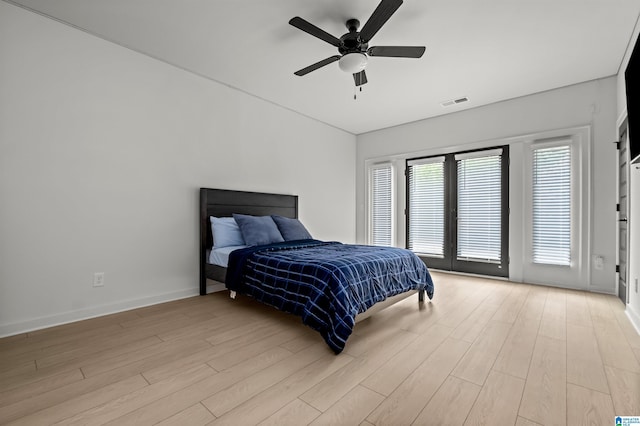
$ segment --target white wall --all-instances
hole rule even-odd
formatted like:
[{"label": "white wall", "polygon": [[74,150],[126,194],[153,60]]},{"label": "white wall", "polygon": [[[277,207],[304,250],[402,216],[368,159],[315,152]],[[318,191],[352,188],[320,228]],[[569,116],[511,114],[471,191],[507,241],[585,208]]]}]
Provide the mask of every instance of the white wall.
[{"label": "white wall", "polygon": [[[637,289],[636,283],[640,278],[640,264],[637,259],[640,259],[640,165],[637,164],[630,167],[629,186],[629,210],[628,215],[629,223],[629,265],[628,276],[629,296],[626,312],[640,334],[640,293]],[[618,125],[622,122],[626,116],[626,97],[624,72],[628,64],[631,53],[640,33],[640,25],[636,24],[633,34],[617,77]],[[636,140],[640,135],[635,135]]]},{"label": "white wall", "polygon": [[[587,183],[591,221],[584,234],[585,248],[592,255],[603,255],[605,268],[598,271],[590,261],[584,275],[588,280],[580,288],[611,293],[615,293],[616,219],[615,215],[616,153],[614,146],[616,103],[616,78],[610,77],[446,115],[357,136],[357,241],[366,241],[366,195],[365,162],[375,159],[395,158],[398,165],[404,168],[404,158],[490,146],[518,141],[511,148],[510,194],[517,196],[517,188],[522,186],[522,178],[517,176],[523,151],[520,143],[528,135],[560,129],[589,127],[591,175]],[[516,281],[522,280],[522,236],[518,234],[522,224],[516,227],[512,225],[510,240],[510,278]],[[404,178],[399,175],[397,212],[402,213],[405,201]],[[522,205],[515,205],[515,197],[511,196],[511,215],[522,215]],[[398,214],[397,224],[400,236],[404,235],[404,215]],[[404,244],[403,238],[398,243]]]},{"label": "white wall", "polygon": [[[196,294],[198,290],[198,187],[207,187],[294,194],[299,195],[300,217],[316,238],[355,242],[355,136],[336,129],[6,3],[0,1],[0,336],[68,321]],[[92,288],[93,272],[106,272],[104,288]]]}]

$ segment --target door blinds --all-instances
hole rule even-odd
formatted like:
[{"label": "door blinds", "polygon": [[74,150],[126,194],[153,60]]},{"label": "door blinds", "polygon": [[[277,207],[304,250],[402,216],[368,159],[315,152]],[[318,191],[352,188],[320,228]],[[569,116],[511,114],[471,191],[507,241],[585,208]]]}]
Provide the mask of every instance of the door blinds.
[{"label": "door blinds", "polygon": [[414,160],[408,162],[409,208],[409,223],[408,248],[415,252],[436,257],[444,257],[445,201],[444,166],[445,156]]},{"label": "door blinds", "polygon": [[457,259],[500,263],[501,257],[501,236],[502,216],[501,149],[477,152],[466,154],[455,155],[457,174]]}]

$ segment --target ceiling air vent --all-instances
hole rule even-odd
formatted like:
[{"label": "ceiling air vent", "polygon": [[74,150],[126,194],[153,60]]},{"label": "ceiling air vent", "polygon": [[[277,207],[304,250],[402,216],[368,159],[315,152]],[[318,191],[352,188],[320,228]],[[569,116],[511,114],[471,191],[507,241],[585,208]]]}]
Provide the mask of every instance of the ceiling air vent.
[{"label": "ceiling air vent", "polygon": [[445,101],[441,103],[442,107],[447,107],[458,104],[466,102],[469,100],[467,97],[461,97],[461,98]]}]

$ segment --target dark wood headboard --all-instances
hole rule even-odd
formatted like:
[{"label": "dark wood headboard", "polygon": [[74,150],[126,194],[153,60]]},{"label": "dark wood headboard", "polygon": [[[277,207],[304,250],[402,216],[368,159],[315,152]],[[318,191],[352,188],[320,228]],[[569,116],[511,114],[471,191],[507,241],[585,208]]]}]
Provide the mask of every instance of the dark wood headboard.
[{"label": "dark wood headboard", "polygon": [[213,246],[213,241],[210,220],[210,216],[221,217],[228,217],[235,213],[259,216],[268,215],[278,215],[293,218],[298,218],[298,197],[294,195],[275,194],[217,189],[200,188],[200,295],[206,295],[206,278],[221,282],[225,282],[226,268],[207,263],[207,251]]}]

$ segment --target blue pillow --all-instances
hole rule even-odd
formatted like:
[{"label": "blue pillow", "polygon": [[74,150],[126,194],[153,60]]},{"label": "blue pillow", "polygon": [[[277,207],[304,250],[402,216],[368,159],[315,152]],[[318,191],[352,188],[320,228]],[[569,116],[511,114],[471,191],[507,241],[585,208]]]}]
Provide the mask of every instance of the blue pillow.
[{"label": "blue pillow", "polygon": [[210,218],[212,229],[213,241],[213,245],[215,248],[219,248],[231,246],[241,246],[245,245],[245,242],[237,222],[231,217],[224,217],[220,218],[211,216]]},{"label": "blue pillow", "polygon": [[311,235],[301,222],[297,219],[280,216],[272,215],[272,218],[276,224],[281,234],[285,241],[299,240],[306,239],[312,239]]},{"label": "blue pillow", "polygon": [[232,214],[239,227],[246,245],[251,246],[263,245],[280,242],[283,242],[284,240],[273,219],[269,216],[254,216],[238,214]]}]

